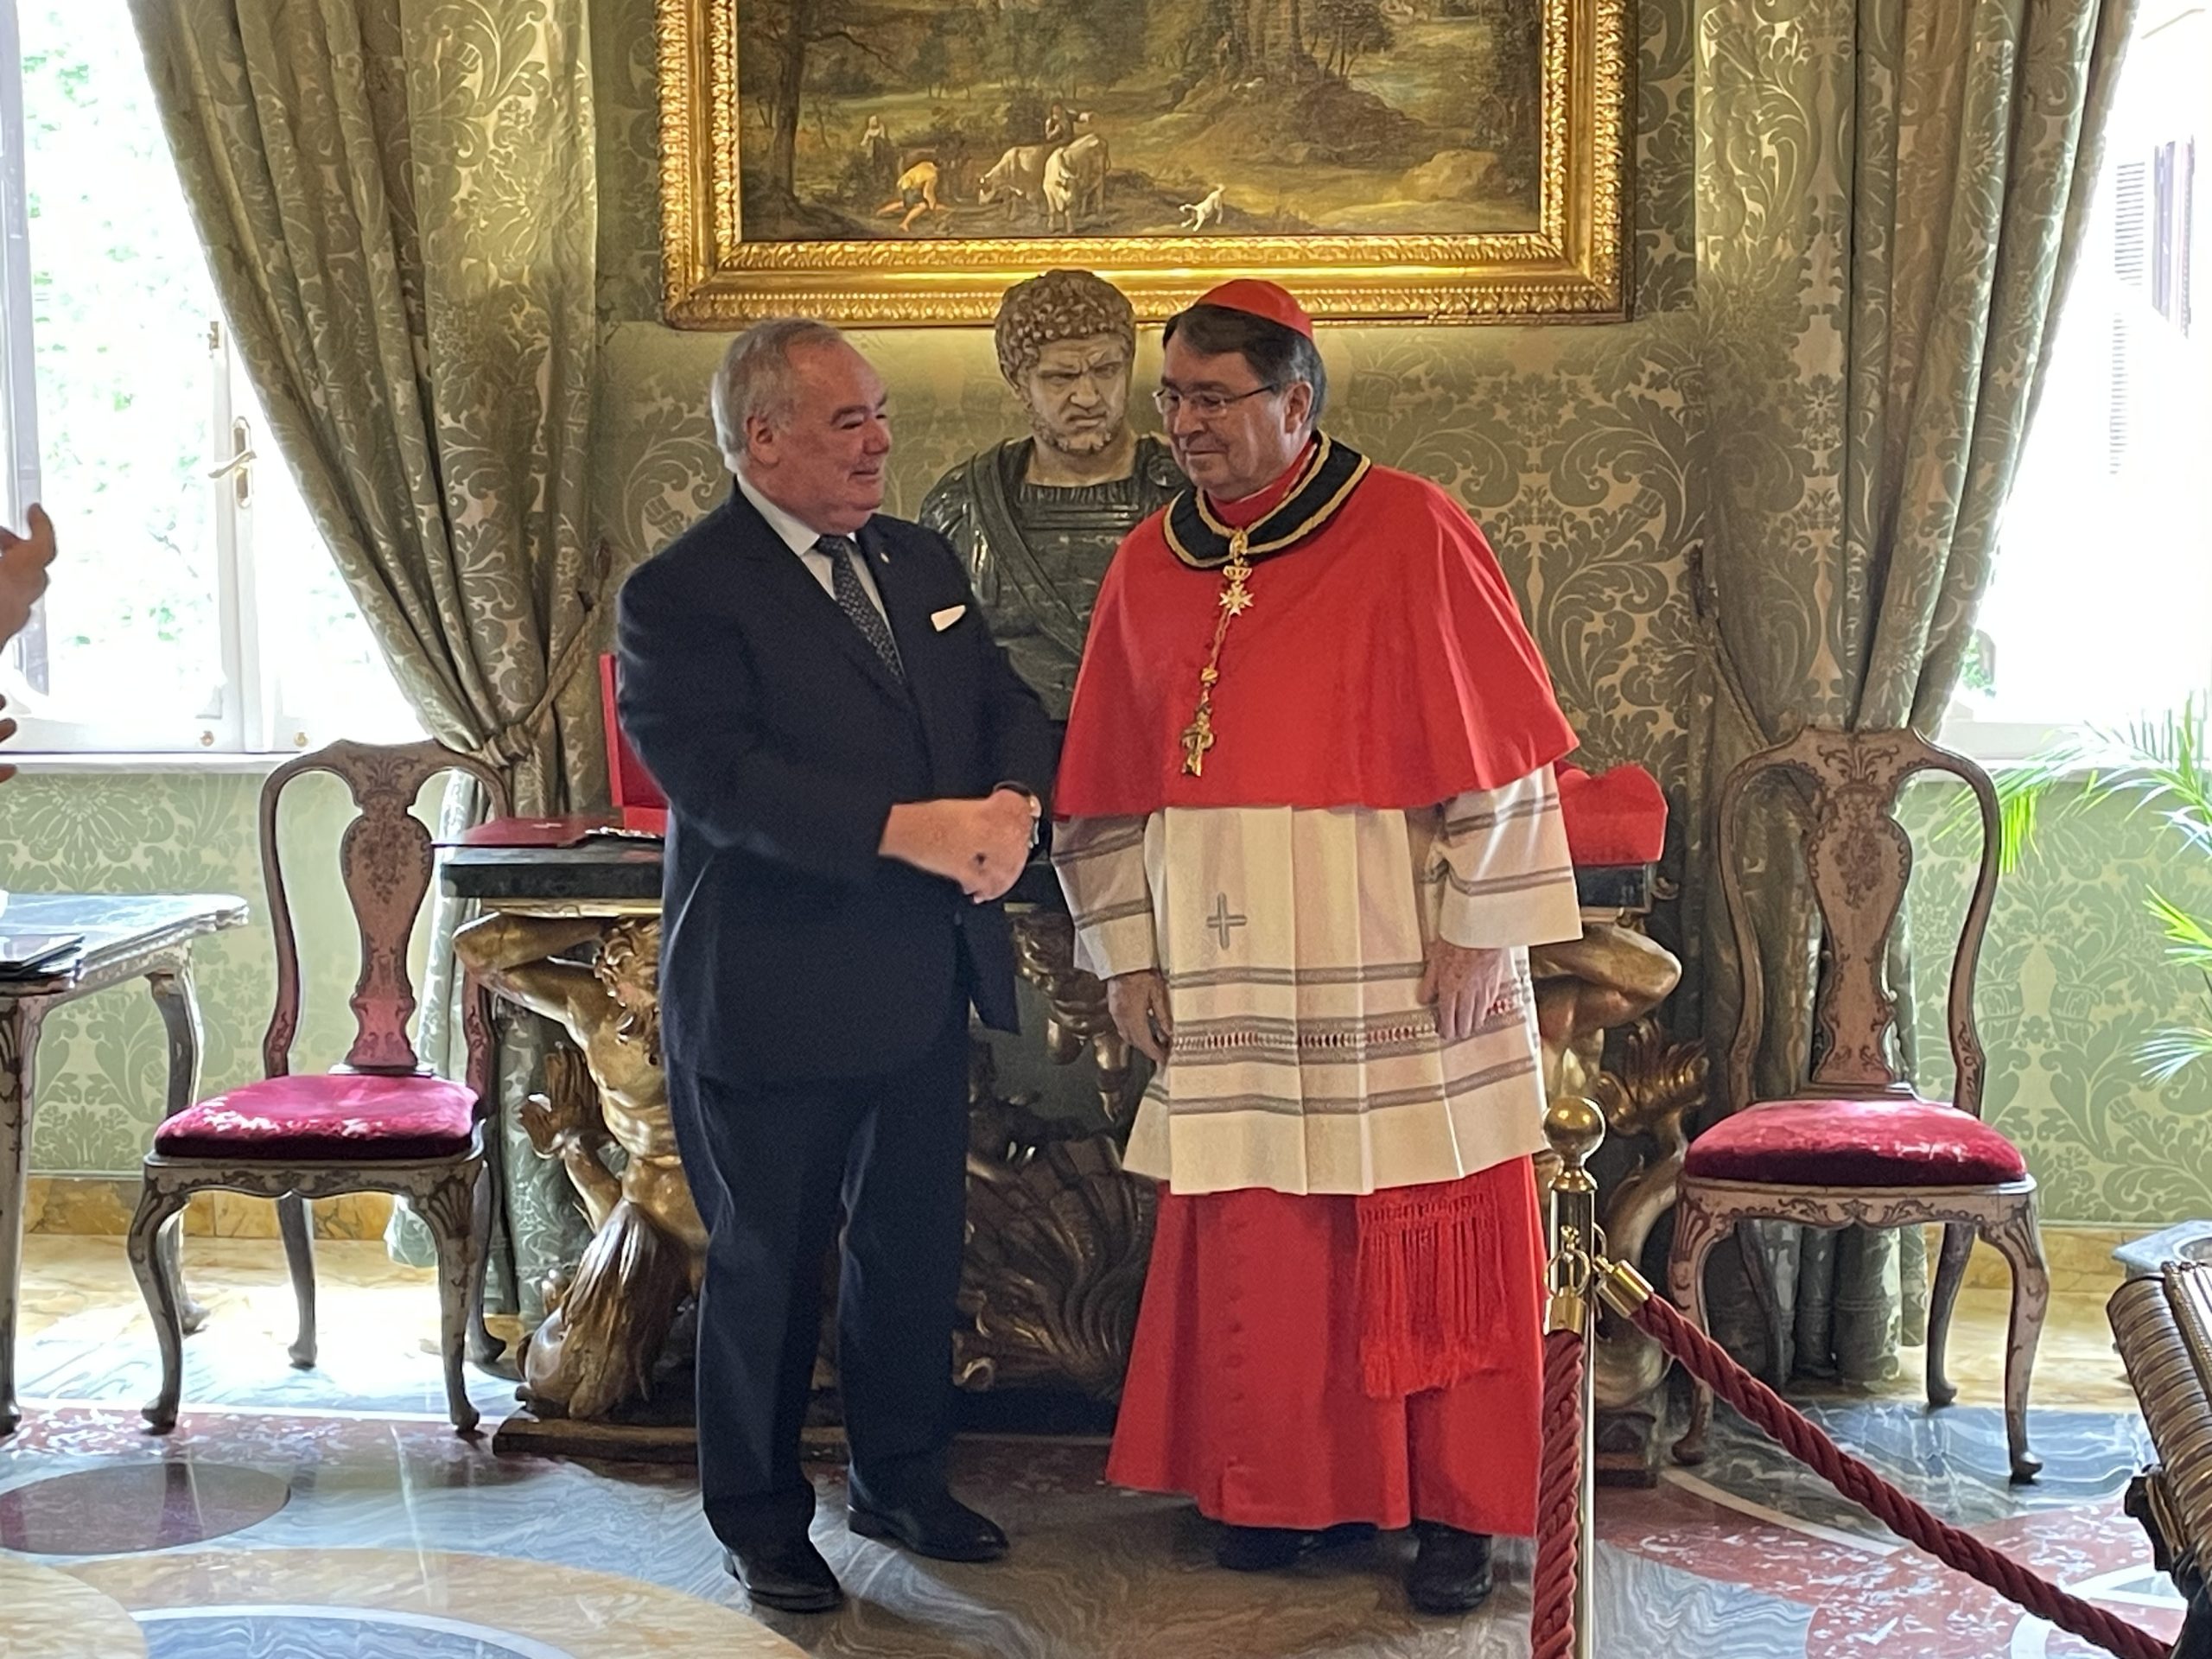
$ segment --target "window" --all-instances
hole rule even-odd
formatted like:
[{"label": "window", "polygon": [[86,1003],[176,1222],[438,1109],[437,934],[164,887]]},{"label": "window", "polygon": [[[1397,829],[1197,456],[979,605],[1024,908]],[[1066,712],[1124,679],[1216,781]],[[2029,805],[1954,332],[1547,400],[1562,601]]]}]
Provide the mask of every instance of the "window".
[{"label": "window", "polygon": [[0,687],[22,723],[22,750],[279,751],[310,747],[342,734],[378,741],[422,735],[311,522],[231,347],[153,102],[128,8],[55,0],[0,0],[0,376],[10,464],[0,507],[18,527],[28,501],[41,499],[54,519],[62,550],[46,601],[0,664]]},{"label": "window", "polygon": [[2212,321],[2194,284],[2206,269],[2212,226],[2197,157],[2212,153],[2212,10],[2201,0],[2144,0],[2116,94],[2090,226],[2056,335],[2050,372],[2000,531],[1999,556],[1967,675],[1945,735],[1986,759],[2014,759],[2041,747],[2060,728],[2084,725],[2113,728],[2212,692]]}]

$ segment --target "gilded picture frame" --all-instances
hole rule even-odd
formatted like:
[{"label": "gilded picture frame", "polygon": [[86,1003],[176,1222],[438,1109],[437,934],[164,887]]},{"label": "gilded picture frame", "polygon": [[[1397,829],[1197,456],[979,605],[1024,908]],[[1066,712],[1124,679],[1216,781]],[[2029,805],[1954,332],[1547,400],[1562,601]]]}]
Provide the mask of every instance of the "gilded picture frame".
[{"label": "gilded picture frame", "polygon": [[[1287,284],[1319,319],[1403,321],[1607,321],[1625,318],[1630,111],[1629,0],[656,0],[665,321],[677,327],[728,331],[767,315],[802,313],[856,327],[987,322],[1007,285],[1054,265],[1090,268],[1122,287],[1147,321],[1164,317],[1224,276],[1263,276]],[[1081,31],[1129,27],[1133,18],[1181,33],[1136,42],[1120,79],[1089,93]]]}]

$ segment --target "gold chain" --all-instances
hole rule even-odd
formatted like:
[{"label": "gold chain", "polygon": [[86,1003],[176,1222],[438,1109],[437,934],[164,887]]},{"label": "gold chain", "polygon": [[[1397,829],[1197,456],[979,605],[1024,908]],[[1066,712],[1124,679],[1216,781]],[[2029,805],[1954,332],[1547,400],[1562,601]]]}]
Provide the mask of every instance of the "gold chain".
[{"label": "gold chain", "polygon": [[1192,721],[1182,733],[1183,772],[1192,777],[1202,776],[1205,754],[1217,741],[1212,728],[1212,694],[1220,677],[1219,662],[1229,625],[1252,605],[1253,598],[1247,585],[1252,569],[1248,558],[1249,537],[1246,530],[1230,531],[1229,560],[1224,568],[1224,585],[1217,601],[1219,612],[1208,662],[1199,675],[1200,691]]}]

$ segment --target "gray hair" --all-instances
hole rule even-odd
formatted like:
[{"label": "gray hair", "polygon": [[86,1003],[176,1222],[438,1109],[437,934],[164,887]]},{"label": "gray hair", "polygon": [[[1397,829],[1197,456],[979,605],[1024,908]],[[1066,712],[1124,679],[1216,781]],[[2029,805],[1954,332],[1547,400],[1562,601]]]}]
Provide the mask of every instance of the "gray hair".
[{"label": "gray hair", "polygon": [[844,336],[834,327],[810,318],[791,316],[764,319],[732,340],[710,385],[710,403],[716,438],[724,461],[734,473],[748,452],[744,424],[751,417],[779,422],[791,414],[798,391],[791,353],[795,347],[842,342]]}]

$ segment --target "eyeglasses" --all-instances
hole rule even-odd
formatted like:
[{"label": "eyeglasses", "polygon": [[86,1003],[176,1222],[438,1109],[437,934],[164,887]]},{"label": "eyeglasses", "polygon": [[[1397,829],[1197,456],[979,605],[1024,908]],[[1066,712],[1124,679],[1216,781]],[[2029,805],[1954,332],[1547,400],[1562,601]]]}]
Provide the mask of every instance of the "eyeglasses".
[{"label": "eyeglasses", "polygon": [[1181,408],[1187,406],[1203,420],[1217,419],[1232,405],[1255,396],[1279,391],[1283,388],[1270,385],[1263,385],[1240,393],[1230,394],[1203,390],[1187,393],[1164,387],[1154,392],[1153,400],[1162,416],[1172,419]]}]

